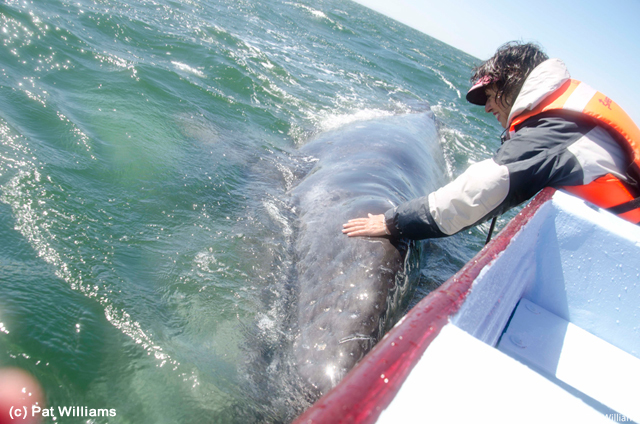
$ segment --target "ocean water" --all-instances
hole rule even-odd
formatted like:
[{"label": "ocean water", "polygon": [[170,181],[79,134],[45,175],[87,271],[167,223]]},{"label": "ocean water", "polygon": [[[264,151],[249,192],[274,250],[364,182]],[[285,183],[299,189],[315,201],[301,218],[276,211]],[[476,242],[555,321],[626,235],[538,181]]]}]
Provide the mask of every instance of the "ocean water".
[{"label": "ocean water", "polygon": [[[259,386],[247,391],[248,352],[256,327],[268,337],[278,319],[263,303],[265,291],[278,296],[274,283],[283,276],[289,225],[282,197],[301,176],[295,150],[316,135],[358,121],[423,110],[427,103],[434,110],[450,179],[472,163],[490,157],[499,145],[500,127],[494,118],[464,100],[471,68],[480,61],[443,43],[349,1],[139,0],[21,1],[5,0],[0,9],[0,366],[18,366],[31,372],[45,388],[47,405],[115,409],[118,415],[108,418],[58,417],[49,423],[216,423],[287,422],[312,401],[294,392],[285,397],[285,412],[274,410]],[[450,238],[425,242],[421,277],[410,302],[414,304],[449,277],[483,246],[488,223]]]}]

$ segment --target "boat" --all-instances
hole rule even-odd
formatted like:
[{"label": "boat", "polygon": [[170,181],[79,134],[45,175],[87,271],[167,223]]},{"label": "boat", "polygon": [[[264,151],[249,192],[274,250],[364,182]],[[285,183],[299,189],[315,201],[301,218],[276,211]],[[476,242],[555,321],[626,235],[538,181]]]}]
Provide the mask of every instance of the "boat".
[{"label": "boat", "polygon": [[640,228],[564,191],[548,188],[542,191],[508,223],[502,231],[456,274],[418,303],[342,380],[296,420],[295,424],[328,423],[466,423],[477,422],[510,423],[570,422],[585,423],[640,422]]}]

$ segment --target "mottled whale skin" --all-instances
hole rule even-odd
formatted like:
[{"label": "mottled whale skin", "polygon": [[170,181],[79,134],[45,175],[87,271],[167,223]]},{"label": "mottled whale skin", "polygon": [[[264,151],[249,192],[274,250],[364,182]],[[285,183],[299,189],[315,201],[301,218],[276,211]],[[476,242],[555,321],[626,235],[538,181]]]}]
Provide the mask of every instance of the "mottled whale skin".
[{"label": "mottled whale skin", "polygon": [[383,238],[350,238],[342,234],[342,225],[350,219],[364,216],[368,213],[379,214],[404,201],[427,194],[441,186],[446,180],[445,164],[432,112],[428,111],[356,123],[322,135],[300,148],[305,157],[317,159],[313,168],[290,192],[299,218],[299,226],[295,240],[296,268],[298,284],[298,317],[299,334],[294,343],[294,355],[299,374],[321,393],[328,391],[371,349],[392,317],[389,312],[396,290],[398,273],[404,274],[405,249],[397,248],[400,243]]}]

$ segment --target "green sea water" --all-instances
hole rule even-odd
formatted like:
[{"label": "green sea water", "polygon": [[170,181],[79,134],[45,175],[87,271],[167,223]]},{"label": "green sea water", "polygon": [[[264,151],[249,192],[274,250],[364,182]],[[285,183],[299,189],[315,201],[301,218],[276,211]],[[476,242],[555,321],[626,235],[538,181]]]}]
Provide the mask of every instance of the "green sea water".
[{"label": "green sea water", "polygon": [[[480,61],[447,45],[349,1],[137,0],[21,1],[5,0],[0,6],[0,364],[27,369],[43,384],[48,405],[116,409],[115,418],[58,417],[49,423],[233,423],[289,421],[264,407],[268,394],[245,389],[247,327],[277,320],[261,299],[284,274],[287,234],[282,196],[300,175],[291,155],[312,136],[350,123],[420,110],[428,103],[435,113],[450,179],[472,163],[490,157],[499,145],[500,128],[494,118],[464,100],[471,68]],[[412,305],[449,277],[481,248],[488,228],[486,224],[449,239],[425,243],[426,256]],[[310,402],[292,395],[287,404],[296,412]]]}]

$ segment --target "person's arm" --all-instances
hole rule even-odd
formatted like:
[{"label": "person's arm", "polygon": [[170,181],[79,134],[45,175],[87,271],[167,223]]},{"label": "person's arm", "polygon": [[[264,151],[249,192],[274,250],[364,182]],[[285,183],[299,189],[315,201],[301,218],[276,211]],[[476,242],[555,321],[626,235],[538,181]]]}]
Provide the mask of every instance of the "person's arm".
[{"label": "person's arm", "polygon": [[411,200],[389,210],[383,215],[371,215],[367,218],[354,219],[345,224],[343,232],[350,236],[379,236],[390,235],[394,237],[414,239],[436,238],[454,234],[462,229],[475,224],[503,202],[509,190],[509,178],[507,168],[496,163],[491,159],[470,166],[465,172],[452,182],[427,196]]},{"label": "person's arm", "polygon": [[391,233],[398,237],[414,239],[436,238],[452,235],[481,221],[486,217],[504,201],[509,191],[509,172],[506,166],[497,164],[492,158],[472,165],[462,174],[453,181],[425,197],[409,201],[386,213],[387,225]]},{"label": "person's arm", "polygon": [[[504,143],[493,158],[474,164],[452,182],[425,197],[412,200],[386,212],[385,224],[392,236],[414,239],[433,238],[451,235],[498,215],[528,200],[544,187],[557,187],[583,184],[601,175],[612,172],[624,173],[623,152],[610,135],[590,122],[571,119],[555,114],[548,114],[532,118],[509,140]],[[357,235],[373,235],[363,232]]]}]

